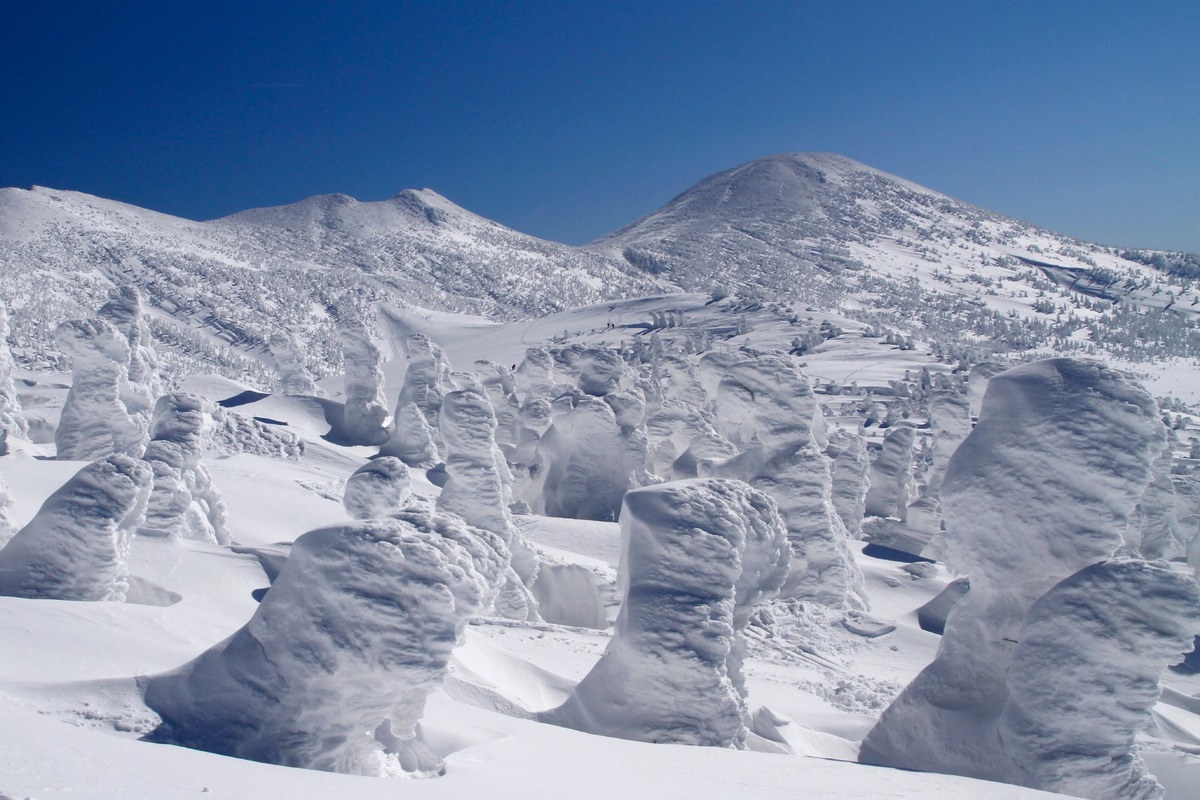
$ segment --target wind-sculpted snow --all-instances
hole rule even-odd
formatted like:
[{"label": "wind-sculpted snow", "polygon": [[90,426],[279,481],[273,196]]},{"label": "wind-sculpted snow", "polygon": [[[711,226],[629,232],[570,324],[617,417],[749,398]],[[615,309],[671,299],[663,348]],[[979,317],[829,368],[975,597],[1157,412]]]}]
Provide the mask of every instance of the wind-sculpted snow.
[{"label": "wind-sculpted snow", "polygon": [[242,758],[289,766],[366,775],[441,772],[442,766],[421,740],[418,726],[428,695],[440,687],[467,618],[483,605],[506,554],[496,536],[468,528],[454,516],[415,512],[312,531],[297,539],[286,563],[250,621],[235,634],[176,671],[145,680],[145,701],[163,719],[151,739]]},{"label": "wind-sculpted snow", "polygon": [[446,393],[453,390],[448,363],[442,350],[431,342],[425,334],[413,333],[406,338],[405,346],[408,362],[403,384],[396,405],[394,431],[380,450],[381,454],[394,456],[414,467],[432,467],[441,460],[438,429],[442,400]]},{"label": "wind-sculpted snow", "polygon": [[862,538],[862,523],[865,512],[865,500],[869,485],[870,462],[867,454],[865,438],[858,434],[840,429],[830,434],[826,453],[832,460],[831,487],[831,497],[834,508],[839,518],[845,526],[851,539],[857,540]]},{"label": "wind-sculpted snow", "polygon": [[794,561],[782,594],[788,598],[808,600],[837,608],[866,608],[867,602],[863,578],[849,549],[849,533],[833,507],[830,462],[814,438],[813,428],[820,411],[808,381],[786,356],[764,355],[723,364],[706,356],[701,367],[720,372],[716,392],[717,417],[727,435],[743,442],[743,451],[726,461],[705,463],[700,475],[740,479],[770,495],[777,504],[787,526]]},{"label": "wind-sculpted snow", "polygon": [[347,480],[343,498],[344,507],[351,517],[358,520],[386,517],[402,509],[412,494],[408,467],[398,458],[382,456],[370,461],[355,471]]},{"label": "wind-sculpted snow", "polygon": [[111,323],[126,339],[129,346],[129,355],[122,384],[122,400],[132,416],[145,418],[150,414],[156,398],[162,393],[164,386],[158,374],[158,362],[152,346],[150,331],[142,312],[141,294],[135,286],[126,284],[113,289],[106,303],[97,311],[96,317]]},{"label": "wind-sculpted snow", "polygon": [[57,328],[57,341],[63,352],[70,356],[72,368],[72,385],[65,402],[55,436],[58,460],[92,461],[115,453],[140,455],[145,443],[144,430],[130,414],[122,399],[122,385],[127,382],[127,366],[130,360],[130,350],[127,337],[111,324],[99,319],[65,321]]},{"label": "wind-sculpted snow", "polygon": [[538,565],[536,554],[512,523],[500,470],[504,458],[495,443],[496,420],[488,399],[475,391],[453,391],[442,399],[442,430],[446,445],[446,470],[448,478],[437,501],[437,510],[457,514],[469,524],[499,536],[512,553],[512,562],[495,609],[503,616],[521,619],[535,619],[537,603],[528,588],[536,580]]},{"label": "wind-sculpted snow", "polygon": [[0,550],[0,595],[31,598],[88,601],[123,601],[129,587],[128,558],[132,537],[142,521],[152,481],[151,468],[142,462],[122,454],[115,454],[85,466],[45,501],[35,517]]},{"label": "wind-sculpted snow", "polygon": [[196,396],[182,393],[161,396],[155,406],[150,431],[151,439],[142,458],[154,469],[153,487],[148,501],[145,520],[138,533],[171,536],[220,544],[229,543],[224,502],[207,469],[200,461],[208,435],[211,416],[206,403]]},{"label": "wind-sculpted snow", "polygon": [[915,439],[915,430],[909,425],[902,425],[893,429],[884,437],[881,450],[871,465],[869,487],[865,501],[865,514],[872,516],[906,519],[908,503],[913,499],[913,446]]},{"label": "wind-sculpted snow", "polygon": [[614,393],[620,388],[626,365],[618,352],[610,348],[595,347],[584,350],[576,363],[579,372],[578,387],[586,394],[600,397]]},{"label": "wind-sculpted snow", "polygon": [[226,456],[241,453],[247,453],[292,461],[298,460],[305,451],[305,443],[299,436],[280,426],[267,424],[229,409],[218,407],[211,410],[212,419],[205,448],[210,455]]},{"label": "wind-sculpted snow", "polygon": [[[946,527],[945,552],[948,566],[970,577],[970,589],[950,614],[937,658],[895,700],[863,743],[860,758],[867,762],[1011,781],[1010,761],[1023,757],[998,738],[998,717],[1023,674],[1035,667],[1017,665],[1017,656],[1034,658],[1022,646],[1029,609],[1059,582],[1113,555],[1122,546],[1134,509],[1145,489],[1167,438],[1153,399],[1123,374],[1091,360],[1049,359],[1006,371],[990,381],[978,424],[952,457],[940,492]],[[1105,658],[1108,645],[1102,639],[1080,658],[1088,662]],[[1050,600],[1039,615],[1065,604]],[[1096,584],[1092,579],[1078,578],[1080,588]],[[1087,702],[1102,703],[1104,697],[1085,695]],[[1054,746],[1073,748],[1072,741],[1062,740]],[[1126,635],[1110,629],[1108,637]]]},{"label": "wind-sculpted snow", "polygon": [[12,489],[0,476],[0,550],[4,547],[16,532],[16,527],[11,518],[10,511],[12,504]]},{"label": "wind-sculpted snow", "polygon": [[[26,438],[28,434],[28,425],[21,411],[20,403],[13,380],[14,362],[8,344],[9,327],[7,311],[3,303],[0,303],[0,435]],[[0,455],[4,454],[5,448],[0,441]]]},{"label": "wind-sculpted snow", "polygon": [[1184,531],[1178,520],[1176,496],[1171,474],[1173,443],[1169,442],[1154,463],[1152,479],[1147,486],[1138,504],[1136,520],[1136,530],[1128,532],[1126,536],[1127,542],[1138,555],[1149,560],[1167,560],[1186,555],[1186,540]]},{"label": "wind-sculpted snow", "polygon": [[345,371],[344,433],[350,443],[360,445],[381,445],[388,441],[393,423],[392,415],[388,411],[383,392],[383,378],[380,353],[363,323],[352,320],[339,321]]},{"label": "wind-sculpted snow", "polygon": [[554,402],[554,424],[539,440],[539,454],[546,465],[541,497],[529,498],[535,511],[551,516],[597,520],[616,520],[625,492],[637,485],[637,470],[644,470],[645,459],[639,464],[631,464],[629,448],[639,444],[623,434],[611,406],[602,399],[586,395],[576,397],[564,396]]},{"label": "wind-sculpted snow", "polygon": [[1029,611],[1008,673],[1009,695],[999,722],[1000,739],[1015,765],[1010,782],[1096,800],[1146,800],[1163,797],[1162,790],[1136,753],[1135,737],[1150,721],[1150,709],[1158,700],[1160,678],[1165,666],[1178,660],[1200,629],[1200,590],[1195,581],[1166,567],[1137,560],[1106,561],[1081,570],[1053,587]]},{"label": "wind-sculpted snow", "polygon": [[543,715],[542,720],[593,733],[641,741],[742,748],[747,736],[749,716],[742,672],[742,632],[755,608],[776,593],[787,573],[789,557],[786,532],[773,502],[766,495],[736,481],[710,479],[675,482],[628,492],[621,517],[622,551],[619,581],[626,591],[612,639],[600,661],[577,686],[565,705]]},{"label": "wind-sculpted snow", "polygon": [[277,331],[271,334],[268,344],[280,377],[280,389],[284,394],[314,396],[321,396],[320,392],[307,368],[303,348],[294,334],[287,334]]}]

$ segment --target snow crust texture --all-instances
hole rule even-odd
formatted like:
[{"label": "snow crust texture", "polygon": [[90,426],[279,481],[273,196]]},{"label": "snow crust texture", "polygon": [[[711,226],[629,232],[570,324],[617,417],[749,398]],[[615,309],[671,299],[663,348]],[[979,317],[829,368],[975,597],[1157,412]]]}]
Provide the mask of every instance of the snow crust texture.
[{"label": "snow crust texture", "polygon": [[286,563],[251,620],[235,634],[175,672],[149,678],[145,685],[145,702],[163,718],[154,739],[218,753],[289,766],[366,775],[439,772],[441,765],[419,738],[419,723],[428,694],[440,686],[467,617],[481,608],[507,555],[498,537],[470,528],[451,515],[410,512],[398,516],[315,530],[297,539]]},{"label": "snow crust texture", "polygon": [[142,521],[152,482],[152,471],[144,462],[118,453],[85,466],[47,499],[33,519],[0,550],[0,595],[30,598],[87,601],[123,601],[129,587],[128,558],[132,537]]},{"label": "snow crust texture", "polygon": [[741,665],[743,646],[740,636],[756,606],[776,594],[787,573],[789,554],[786,530],[771,498],[739,481],[700,479],[643,488],[628,493],[621,518],[622,546],[620,581],[626,593],[611,642],[599,662],[578,685],[565,705],[543,715],[543,720],[593,733],[642,741],[728,747],[744,747],[749,721]]},{"label": "snow crust texture", "polygon": [[1195,630],[1195,583],[1142,561],[1103,564],[1122,547],[1136,505],[1145,490],[1166,437],[1153,399],[1123,374],[1091,360],[1049,359],[1003,372],[990,380],[978,424],[950,459],[941,494],[946,523],[946,553],[949,565],[970,577],[970,589],[950,612],[938,657],[898,696],[863,742],[860,757],[864,762],[945,772],[1076,793],[1089,798],[1156,797],[1159,789],[1137,764],[1133,739],[1158,691],[1158,676]]}]

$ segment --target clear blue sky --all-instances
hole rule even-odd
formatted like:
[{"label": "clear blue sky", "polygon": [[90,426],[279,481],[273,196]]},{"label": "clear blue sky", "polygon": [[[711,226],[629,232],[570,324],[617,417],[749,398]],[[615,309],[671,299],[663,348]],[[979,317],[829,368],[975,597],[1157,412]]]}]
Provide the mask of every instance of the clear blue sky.
[{"label": "clear blue sky", "polygon": [[406,188],[431,187],[469,209],[530,234],[581,244],[649,212],[705,175],[773,152],[835,151],[971,202],[1094,241],[1200,251],[1200,2],[1016,2],[654,2],[305,2],[70,2],[6,0],[0,20],[0,185],[45,185],[84,191],[199,220],[333,191],[379,200]]}]

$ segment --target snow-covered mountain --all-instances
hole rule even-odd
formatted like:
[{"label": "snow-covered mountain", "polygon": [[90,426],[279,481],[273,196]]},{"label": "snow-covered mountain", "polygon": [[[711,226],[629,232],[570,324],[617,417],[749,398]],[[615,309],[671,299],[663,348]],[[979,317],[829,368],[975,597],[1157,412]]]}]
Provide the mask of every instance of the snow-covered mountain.
[{"label": "snow-covered mountain", "polygon": [[1061,352],[1096,346],[1136,359],[1200,354],[1194,323],[1200,298],[1192,282],[1200,275],[1200,258],[1183,254],[1124,250],[1080,241],[965,203],[839,155],[802,153],[769,156],[705,178],[659,210],[587,246],[591,252],[624,260],[689,290],[720,290],[799,300],[824,309],[840,309],[860,319],[895,325],[951,349],[966,343],[994,351],[1048,348]]},{"label": "snow-covered mountain", "polygon": [[151,329],[170,367],[182,374],[197,365],[253,379],[271,332],[282,328],[299,335],[309,351],[309,368],[325,375],[340,363],[332,313],[338,306],[361,310],[373,302],[408,304],[508,318],[529,317],[609,298],[658,291],[660,283],[621,261],[521,234],[467,212],[431,190],[405,191],[384,202],[360,202],[343,195],[317,196],[292,205],[249,211],[209,222],[190,221],[83,194],[38,188],[0,190],[0,291],[10,304],[12,335],[20,358],[32,364],[55,361],[50,332],[58,321],[87,314],[115,283],[138,285],[153,314]]},{"label": "snow-covered mountain", "polygon": [[[1069,257],[1064,238],[1006,220],[834,157],[784,157],[757,162],[719,192],[703,184],[654,219],[659,261],[609,242],[578,250],[521,236],[420,191],[377,204],[330,196],[200,224],[50,189],[4,193],[0,229],[0,495],[0,798],[343,796],[484,797],[513,784],[532,797],[794,797],[986,797],[1192,798],[1200,772],[1200,661],[1191,649],[1200,625],[1200,418],[1177,400],[1200,401],[1200,369],[1180,358],[1196,329],[1184,302],[1189,258],[1092,248]],[[962,224],[952,240],[933,231],[977,213],[988,250]],[[803,236],[827,248],[797,274]],[[904,235],[872,233],[887,204]],[[836,200],[865,215],[837,225]],[[1035,357],[1082,350],[1102,360]],[[544,314],[583,295],[602,301]],[[729,221],[761,234],[749,245]],[[473,307],[508,321],[451,312]]]},{"label": "snow-covered mountain", "polygon": [[658,211],[581,249],[526,236],[466,211],[430,190],[405,191],[384,202],[360,202],[343,195],[318,196],[287,206],[252,210],[205,223],[186,220],[87,195],[43,188],[0,190],[0,291],[7,300],[17,360],[31,367],[62,364],[50,332],[58,321],[89,314],[116,283],[138,285],[150,312],[149,323],[168,376],[213,370],[269,388],[277,377],[265,343],[281,327],[298,338],[314,375],[330,375],[341,367],[335,317],[339,312],[363,315],[377,303],[473,313],[500,319],[529,318],[598,301],[680,290],[710,291],[801,302],[896,334],[929,341],[944,361],[1019,353],[1109,354],[1133,363],[1200,356],[1200,332],[1196,327],[1200,259],[1186,254],[1124,250],[1083,242],[967,204],[832,153],[770,156],[706,178]]}]

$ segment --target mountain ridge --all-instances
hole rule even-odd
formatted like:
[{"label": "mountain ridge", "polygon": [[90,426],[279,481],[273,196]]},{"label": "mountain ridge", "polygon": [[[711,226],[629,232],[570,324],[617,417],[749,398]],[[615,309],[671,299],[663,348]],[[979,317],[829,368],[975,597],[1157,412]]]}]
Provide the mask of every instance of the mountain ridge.
[{"label": "mountain ridge", "polygon": [[1168,251],[1128,251],[1087,243],[983,209],[834,153],[785,153],[764,157],[708,176],[677,195],[662,208],[580,248],[532,237],[470,212],[430,189],[407,189],[383,201],[361,201],[344,194],[317,195],[291,204],[246,210],[210,221],[192,221],[77,192],[42,187],[0,190],[0,288],[11,301],[12,342],[25,363],[56,364],[51,322],[89,314],[115,284],[135,283],[153,313],[152,330],[180,371],[204,368],[269,382],[274,367],[264,343],[279,327],[299,336],[317,376],[337,371],[340,355],[334,317],[341,312],[368,317],[376,303],[472,313],[511,321],[598,302],[680,290],[739,294],[794,301],[941,343],[944,356],[969,348],[980,358],[994,352],[1087,352],[1105,348],[1129,358],[1200,355],[1195,319],[1200,296],[1188,275],[1172,275]]}]

